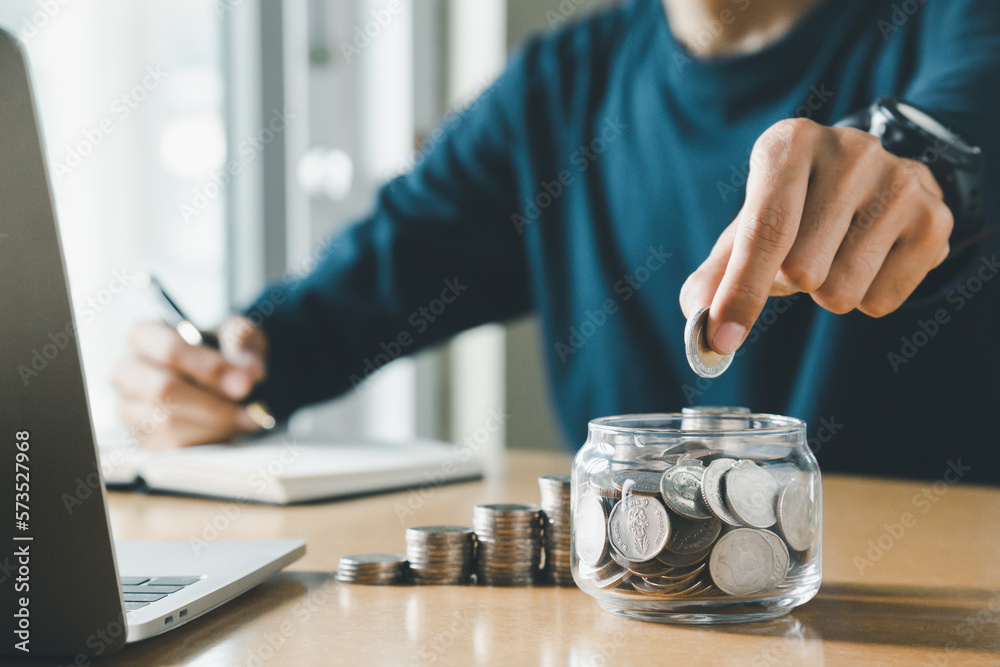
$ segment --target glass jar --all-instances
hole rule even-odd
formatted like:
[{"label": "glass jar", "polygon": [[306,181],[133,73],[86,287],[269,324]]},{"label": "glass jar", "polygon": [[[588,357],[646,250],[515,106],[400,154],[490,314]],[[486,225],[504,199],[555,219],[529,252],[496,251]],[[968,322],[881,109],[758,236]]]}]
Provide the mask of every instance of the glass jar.
[{"label": "glass jar", "polygon": [[649,621],[680,623],[753,622],[777,617],[813,598],[821,584],[821,479],[818,465],[806,441],[806,424],[796,418],[748,412],[745,408],[695,408],[680,413],[615,416],[590,421],[588,440],[575,458],[571,486],[572,538],[571,565],[575,583],[612,613]]}]

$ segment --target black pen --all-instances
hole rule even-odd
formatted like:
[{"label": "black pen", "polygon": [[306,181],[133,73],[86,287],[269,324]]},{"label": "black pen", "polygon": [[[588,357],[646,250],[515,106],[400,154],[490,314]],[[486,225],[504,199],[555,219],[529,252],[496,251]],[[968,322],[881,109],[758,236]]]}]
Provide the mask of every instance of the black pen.
[{"label": "black pen", "polygon": [[[137,276],[134,284],[144,292],[158,310],[162,320],[177,331],[184,341],[193,346],[203,345],[215,350],[221,349],[218,337],[213,333],[200,330],[187,318],[176,303],[165,291],[157,279],[146,272]],[[252,420],[265,430],[273,429],[277,422],[264,402],[256,401],[245,405],[248,414]]]}]

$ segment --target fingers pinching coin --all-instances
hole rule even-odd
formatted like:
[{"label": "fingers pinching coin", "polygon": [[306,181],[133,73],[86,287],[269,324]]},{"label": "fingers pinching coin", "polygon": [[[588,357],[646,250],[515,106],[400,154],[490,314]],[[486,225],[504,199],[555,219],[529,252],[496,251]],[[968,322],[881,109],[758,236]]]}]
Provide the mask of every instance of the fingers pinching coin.
[{"label": "fingers pinching coin", "polygon": [[712,350],[707,340],[706,330],[710,308],[706,306],[695,313],[686,323],[684,337],[686,356],[693,371],[700,376],[706,378],[714,378],[720,376],[730,365],[735,355],[722,355]]}]

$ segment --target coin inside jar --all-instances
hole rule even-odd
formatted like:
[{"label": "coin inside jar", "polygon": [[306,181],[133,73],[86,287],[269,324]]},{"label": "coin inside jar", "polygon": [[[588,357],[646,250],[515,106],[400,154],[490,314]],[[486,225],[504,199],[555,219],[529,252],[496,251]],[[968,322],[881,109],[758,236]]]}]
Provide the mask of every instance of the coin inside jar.
[{"label": "coin inside jar", "polygon": [[777,509],[777,518],[779,527],[789,546],[793,549],[800,552],[806,551],[813,543],[814,533],[812,516],[813,512],[808,490],[800,481],[793,480],[781,490],[778,500]]},{"label": "coin inside jar", "polygon": [[667,510],[658,499],[645,496],[630,496],[618,501],[612,510],[608,519],[608,528],[609,540],[618,553],[627,559],[636,562],[650,560],[663,550],[670,536],[670,526]]},{"label": "coin inside jar", "polygon": [[686,323],[684,336],[686,356],[693,371],[700,376],[706,378],[714,378],[719,376],[729,367],[735,355],[721,355],[711,349],[708,343],[705,330],[707,325],[710,306],[706,306],[693,314]]},{"label": "coin inside jar", "polygon": [[713,516],[701,497],[702,479],[706,468],[696,459],[682,461],[664,472],[661,478],[661,495],[665,503],[678,514],[693,519],[707,519]]},{"label": "coin inside jar", "polygon": [[581,562],[593,567],[601,563],[607,554],[607,522],[608,516],[603,503],[598,497],[588,495],[581,499],[574,516],[573,534],[576,550]]},{"label": "coin inside jar", "polygon": [[776,556],[774,552],[774,547],[762,531],[745,528],[738,528],[724,535],[715,545],[709,560],[709,566],[712,580],[719,589],[731,595],[740,596],[753,594],[762,590],[774,576]]},{"label": "coin inside jar", "polygon": [[739,460],[724,476],[724,486],[728,508],[744,525],[761,529],[771,527],[776,521],[776,507],[780,486],[768,472],[751,461]]},{"label": "coin inside jar", "polygon": [[672,535],[665,549],[671,552],[683,555],[701,552],[713,544],[721,532],[722,522],[716,518],[695,520],[677,516],[672,518]]},{"label": "coin inside jar", "polygon": [[683,416],[682,425],[682,430],[688,431],[707,430],[739,430],[748,428],[750,411],[746,406],[688,406],[682,408],[681,412]]},{"label": "coin inside jar", "polygon": [[617,470],[609,473],[614,487],[622,491],[628,488],[631,493],[642,495],[656,496],[660,495],[660,484],[662,473],[654,471],[638,469],[634,470]]},{"label": "coin inside jar", "polygon": [[761,591],[769,591],[775,589],[783,582],[787,575],[790,563],[790,555],[787,547],[782,539],[773,532],[765,530],[761,532],[771,545],[774,558],[772,569],[767,581]]},{"label": "coin inside jar", "polygon": [[738,462],[734,459],[728,458],[719,458],[709,464],[704,474],[702,484],[702,498],[715,516],[730,526],[739,527],[743,525],[729,510],[726,504],[722,484],[724,475]]}]

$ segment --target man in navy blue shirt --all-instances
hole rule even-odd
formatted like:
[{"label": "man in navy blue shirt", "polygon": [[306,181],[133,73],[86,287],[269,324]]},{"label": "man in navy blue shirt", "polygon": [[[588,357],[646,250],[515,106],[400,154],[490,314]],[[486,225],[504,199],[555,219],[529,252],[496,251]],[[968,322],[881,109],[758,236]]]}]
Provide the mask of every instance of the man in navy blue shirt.
[{"label": "man in navy blue shirt", "polygon": [[[553,397],[568,445],[582,445],[588,419],[611,414],[674,410],[693,404],[737,404],[807,419],[820,463],[827,469],[935,478],[957,467],[965,480],[1000,481],[1000,458],[992,444],[999,398],[1000,347],[994,334],[1000,307],[996,236],[959,246],[957,212],[931,167],[893,152],[864,130],[833,125],[884,97],[895,97],[935,118],[983,151],[982,212],[988,225],[997,222],[1000,85],[1000,5],[990,0],[633,0],[527,43],[491,88],[432,141],[413,170],[384,186],[370,215],[330,242],[310,276],[270,287],[251,307],[219,328],[225,354],[188,346],[164,325],[141,325],[116,376],[127,421],[138,424],[161,398],[178,405],[169,423],[150,437],[150,447],[174,447],[224,439],[256,429],[240,402],[249,395],[266,400],[282,420],[299,407],[344,393],[392,357],[415,352],[473,326],[534,312],[539,315]],[[706,337],[715,351],[739,355],[725,375],[711,381],[694,376],[685,359],[682,336],[686,315],[711,304]]]}]

